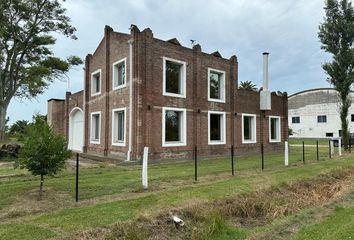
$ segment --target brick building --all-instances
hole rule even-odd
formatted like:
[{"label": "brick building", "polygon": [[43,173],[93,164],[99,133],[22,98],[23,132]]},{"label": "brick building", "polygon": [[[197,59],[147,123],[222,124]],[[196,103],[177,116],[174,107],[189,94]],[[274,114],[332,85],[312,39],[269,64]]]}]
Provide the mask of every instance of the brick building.
[{"label": "brick building", "polygon": [[287,94],[271,93],[272,110],[268,111],[260,111],[260,92],[242,90],[238,89],[238,64],[236,56],[226,59],[217,52],[210,54],[202,52],[200,44],[195,45],[191,48],[181,46],[176,38],[165,41],[153,37],[152,31],[148,28],[142,31],[132,24],[129,34],[114,32],[111,27],[105,26],[104,37],[93,54],[88,54],[85,61],[85,79],[84,90],[75,94],[67,93],[65,100],[52,99],[48,101],[48,120],[54,129],[67,137],[70,148],[95,156],[103,156],[108,159],[123,160],[141,160],[144,146],[149,146],[149,159],[188,158],[192,157],[194,146],[198,147],[198,155],[203,156],[223,155],[230,154],[230,149],[233,145],[237,154],[259,151],[262,143],[266,150],[279,149],[288,136],[287,113]]}]

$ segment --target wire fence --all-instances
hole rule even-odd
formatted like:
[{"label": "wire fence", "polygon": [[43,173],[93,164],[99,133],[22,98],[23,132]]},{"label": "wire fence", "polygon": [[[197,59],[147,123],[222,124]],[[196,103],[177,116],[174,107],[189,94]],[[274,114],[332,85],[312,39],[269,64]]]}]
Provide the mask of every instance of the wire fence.
[{"label": "wire fence", "polygon": [[[328,142],[320,141],[307,142],[289,144],[288,166],[285,166],[285,158],[284,145],[279,145],[278,151],[270,151],[270,149],[263,149],[261,145],[256,152],[248,153],[243,149],[243,155],[240,155],[240,149],[232,147],[226,148],[217,147],[213,150],[195,147],[191,150],[185,151],[176,151],[167,153],[165,161],[159,162],[152,160],[148,161],[148,175],[149,189],[153,190],[167,188],[172,186],[189,184],[198,181],[207,182],[216,177],[224,178],[234,176],[252,174],[264,171],[269,171],[291,167],[302,166],[315,163],[321,164],[321,162],[329,160],[338,154],[338,147],[333,147]],[[109,181],[118,181],[115,183],[110,182],[103,185],[115,185],[116,192],[121,192],[132,191],[132,188],[138,190],[141,185],[142,176],[141,171],[143,167],[138,165],[131,167],[119,167],[112,172],[112,179]],[[176,156],[182,158],[185,156],[185,160],[171,160]],[[76,184],[76,192],[80,187]],[[78,202],[78,193],[76,193],[76,199]],[[166,154],[166,152],[160,153],[153,154]],[[215,156],[207,155],[211,153]],[[223,153],[222,157],[219,153]]]}]

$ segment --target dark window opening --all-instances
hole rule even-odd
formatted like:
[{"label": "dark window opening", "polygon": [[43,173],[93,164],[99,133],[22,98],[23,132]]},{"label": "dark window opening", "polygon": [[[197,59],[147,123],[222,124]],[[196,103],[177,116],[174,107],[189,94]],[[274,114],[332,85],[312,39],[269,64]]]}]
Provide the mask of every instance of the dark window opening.
[{"label": "dark window opening", "polygon": [[221,93],[221,82],[222,74],[213,72],[210,72],[209,86],[210,90],[210,98],[216,99],[220,99],[222,98]]},{"label": "dark window opening", "polygon": [[165,141],[181,141],[181,130],[180,132],[181,124],[181,115],[182,113],[177,111],[167,110],[165,113]]},{"label": "dark window opening", "polygon": [[166,77],[166,92],[171,93],[178,94],[182,94],[182,89],[181,91],[182,85],[182,81],[181,77],[182,73],[182,65],[174,62],[168,61],[166,61],[166,73],[165,71]]},{"label": "dark window opening", "polygon": [[327,121],[327,116],[325,115],[319,115],[321,116],[317,116],[317,122],[320,123],[326,123]]},{"label": "dark window opening", "polygon": [[300,123],[300,117],[292,117],[292,123],[295,124]]},{"label": "dark window opening", "polygon": [[222,132],[221,125],[221,120],[222,116],[219,114],[210,114],[210,140],[213,141],[218,141],[222,140],[221,137],[221,130]]},{"label": "dark window opening", "polygon": [[99,129],[100,125],[99,120],[100,120],[99,118],[99,114],[94,114],[96,115],[92,115],[92,125],[93,131],[92,131],[93,133],[92,140],[98,141],[99,139]]},{"label": "dark window opening", "polygon": [[271,118],[271,140],[278,140],[279,138],[278,134],[279,135],[278,129],[279,127],[279,119],[275,118]]},{"label": "dark window opening", "polygon": [[114,86],[120,86],[125,84],[125,66],[124,62],[121,63],[114,66],[115,70],[116,74],[115,72]]},{"label": "dark window opening", "polygon": [[124,111],[117,111],[119,112],[115,112],[115,134],[114,138],[115,142],[120,142],[124,141]]},{"label": "dark window opening", "polygon": [[249,116],[244,116],[244,140],[253,140],[253,132],[252,125],[253,117]]}]

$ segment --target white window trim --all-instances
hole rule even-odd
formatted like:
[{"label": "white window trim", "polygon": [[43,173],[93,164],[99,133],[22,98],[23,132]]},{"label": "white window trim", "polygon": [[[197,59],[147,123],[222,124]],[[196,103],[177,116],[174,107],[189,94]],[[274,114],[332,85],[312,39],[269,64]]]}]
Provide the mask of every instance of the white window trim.
[{"label": "white window trim", "polygon": [[[226,113],[221,111],[208,111],[208,145],[215,145],[226,144]],[[221,136],[221,140],[210,140],[210,115],[213,114],[217,114],[222,116]]]},{"label": "white window trim", "polygon": [[[225,103],[225,84],[226,75],[225,71],[223,71],[216,69],[212,68],[208,68],[208,101],[214,102],[218,102]],[[222,74],[221,93],[221,99],[217,99],[213,98],[210,97],[210,72],[216,72]]]},{"label": "white window trim", "polygon": [[[96,96],[101,94],[102,84],[102,71],[103,70],[99,69],[97,70],[93,72],[92,71],[91,78],[91,87],[90,85],[91,90],[90,93],[91,91],[91,96]],[[93,91],[93,76],[97,74],[98,72],[100,76],[99,80],[100,84],[100,91],[95,93]]]},{"label": "white window trim", "polygon": [[[124,58],[122,59],[117,61],[112,64],[112,89],[115,90],[120,89],[126,87],[127,77],[126,79],[127,74],[127,70],[126,72],[127,67],[126,63],[127,63],[126,59],[128,58]],[[114,86],[114,81],[116,73],[117,74],[115,70],[115,66],[120,64],[121,63],[124,62],[125,70],[125,77],[124,84],[116,86]]]},{"label": "white window trim", "polygon": [[[126,107],[122,107],[124,108],[120,108],[112,109],[112,135],[111,133],[112,145],[115,146],[126,146]],[[124,124],[123,129],[124,127],[124,137],[123,135],[124,140],[123,141],[115,142],[114,139],[114,131],[116,130],[114,126],[116,125],[114,124],[116,119],[115,118],[115,112],[119,112],[122,111],[124,112]]]},{"label": "white window trim", "polygon": [[[269,116],[269,141],[270,143],[274,143],[281,142],[281,118],[278,116]],[[278,119],[278,123],[277,134],[279,137],[278,139],[271,139],[271,119]]]},{"label": "white window trim", "polygon": [[[90,115],[90,143],[93,144],[100,144],[101,130],[101,111],[96,111],[98,112],[91,112]],[[92,120],[93,120],[92,116],[98,114],[99,116],[99,138],[97,142],[97,140],[93,140],[93,135]]]},{"label": "white window trim", "polygon": [[[242,114],[242,144],[247,144],[256,143],[257,141],[257,118],[255,114]],[[254,132],[253,134],[254,140],[245,140],[244,137],[244,118],[245,116],[254,117]]]},{"label": "white window trim", "polygon": [[[183,61],[170,58],[166,57],[163,57],[163,95],[166,96],[184,98],[186,98],[186,70],[187,72],[186,66],[187,68],[187,63]],[[166,92],[166,73],[165,75],[166,67],[166,61],[169,61],[177,63],[182,65],[183,70],[182,71],[182,83],[181,81],[182,89],[182,94],[178,94]]]},{"label": "white window trim", "polygon": [[[187,110],[184,108],[162,107],[162,147],[169,147],[182,146],[186,146],[187,144]],[[178,142],[166,142],[165,139],[165,112],[169,110],[174,111],[178,111],[183,112],[182,125],[181,136],[182,134],[182,141]]]}]

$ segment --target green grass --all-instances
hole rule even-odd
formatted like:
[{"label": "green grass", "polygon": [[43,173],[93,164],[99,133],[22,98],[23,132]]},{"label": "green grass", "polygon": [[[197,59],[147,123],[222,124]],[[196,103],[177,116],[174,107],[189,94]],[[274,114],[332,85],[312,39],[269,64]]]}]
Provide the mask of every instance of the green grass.
[{"label": "green grass", "polygon": [[343,239],[354,239],[354,217],[353,219],[354,213],[354,207],[347,208],[339,207],[335,209],[334,213],[327,218],[323,221],[319,223],[312,225],[302,227],[297,235],[292,239],[297,240],[315,240],[320,239],[324,240]]},{"label": "green grass", "polygon": [[306,138],[302,139],[298,138],[289,138],[289,144],[302,144],[303,141],[305,145],[316,145],[316,141],[318,141],[319,145],[324,145],[328,146],[328,139],[316,139]]},{"label": "green grass", "polygon": [[[27,231],[32,239],[43,239],[57,235],[69,234],[78,231],[106,226],[124,220],[133,219],[143,212],[155,212],[160,209],[167,209],[183,205],[192,199],[212,200],[247,192],[253,191],[258,189],[308,178],[340,168],[354,167],[354,162],[349,158],[326,160],[326,149],[320,150],[321,161],[311,160],[313,153],[307,152],[308,158],[304,166],[301,160],[302,152],[297,148],[291,148],[290,167],[283,167],[283,154],[265,154],[265,170],[261,172],[261,156],[236,157],[235,162],[236,177],[231,177],[231,163],[229,159],[200,160],[198,167],[199,179],[198,183],[194,183],[194,165],[193,161],[169,164],[151,165],[149,169],[149,192],[141,194],[141,166],[123,167],[86,168],[80,170],[80,200],[88,200],[93,198],[104,197],[108,198],[109,202],[103,202],[99,200],[94,204],[89,203],[76,206],[71,206],[65,209],[40,215],[29,215],[21,217],[14,217],[17,223],[8,222],[0,224],[0,239],[27,239],[22,235]],[[38,188],[39,180],[23,170],[7,168],[0,168],[0,214],[10,206],[16,198],[26,195],[30,191]],[[45,180],[45,188],[66,194],[74,201],[75,193],[75,171],[71,167],[57,176]],[[243,236],[245,232],[230,228],[226,231],[219,234],[221,238],[214,239],[226,239],[229,235]],[[123,198],[127,194],[132,198],[119,200],[108,197],[115,194]],[[14,173],[14,176],[3,177]],[[16,232],[17,227],[23,230]]]}]

